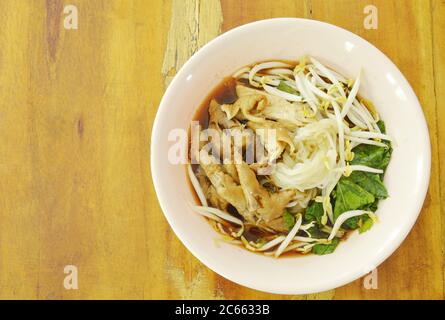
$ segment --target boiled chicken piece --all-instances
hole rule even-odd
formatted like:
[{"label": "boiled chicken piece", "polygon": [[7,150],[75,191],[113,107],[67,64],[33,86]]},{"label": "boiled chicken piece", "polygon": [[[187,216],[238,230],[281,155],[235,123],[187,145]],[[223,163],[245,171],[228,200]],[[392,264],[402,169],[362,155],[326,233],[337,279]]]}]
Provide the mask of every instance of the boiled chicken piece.
[{"label": "boiled chicken piece", "polygon": [[223,164],[224,169],[232,178],[238,185],[239,183],[239,179],[238,174],[236,168],[236,166],[232,163],[225,163],[227,164]]},{"label": "boiled chicken piece", "polygon": [[270,193],[260,185],[253,170],[244,162],[240,164],[236,164],[238,174],[247,205],[248,210],[256,213],[257,217],[263,220],[267,223],[283,215],[283,213],[286,206],[290,201],[294,195],[294,190],[286,190],[275,193]]},{"label": "boiled chicken piece", "polygon": [[220,197],[215,188],[210,182],[203,171],[204,170],[200,167],[196,173],[196,176],[203,191],[206,198],[209,202],[212,207],[215,207],[220,209],[226,211],[229,205],[229,203],[221,197]]},{"label": "boiled chicken piece", "polygon": [[234,178],[224,170],[224,166],[220,164],[216,163],[215,159],[213,158],[205,152],[200,152],[200,164],[209,180],[215,188],[220,197],[234,206],[237,210],[247,221],[251,222],[255,221],[253,214],[248,210],[243,188],[235,182]]},{"label": "boiled chicken piece", "polygon": [[220,105],[214,99],[210,101],[209,108],[209,128],[212,123],[220,128],[226,128],[226,129],[235,127],[239,125],[237,121],[229,119],[226,115],[222,110]]},{"label": "boiled chicken piece", "polygon": [[[253,129],[260,138],[262,143],[265,147],[268,152],[269,156],[269,161],[272,161],[278,158],[284,150],[287,144],[289,145],[291,154],[295,149],[293,142],[289,135],[288,131],[282,128],[278,123],[273,121],[265,120],[265,122],[260,124],[256,122],[250,121],[247,123],[247,127]],[[268,130],[270,129],[274,130],[273,132]],[[275,140],[271,140],[274,136]],[[272,132],[274,135],[273,137]]]},{"label": "boiled chicken piece", "polygon": [[278,232],[287,232],[289,231],[287,227],[284,225],[284,221],[283,217],[280,217],[266,223],[264,221],[259,223],[260,226],[263,225]]},{"label": "boiled chicken piece", "polygon": [[241,117],[237,116],[237,119],[242,120],[248,120],[258,122],[262,122],[266,120],[262,117],[259,117],[255,115],[260,111],[264,109],[268,103],[266,96],[258,94],[252,94],[237,98],[239,99],[232,105],[224,105],[220,108],[225,112],[228,119],[231,119],[240,113]]},{"label": "boiled chicken piece", "polygon": [[[252,95],[257,100],[262,99],[257,96],[266,97],[267,102],[263,102],[260,108],[252,109],[241,109],[246,118],[252,121],[256,121],[261,123],[264,118],[275,120],[288,128],[293,128],[297,126],[301,126],[305,123],[314,121],[314,119],[305,116],[305,105],[296,101],[292,103],[280,97],[274,96],[262,91],[250,88],[239,84],[236,88],[237,94],[239,98],[237,102],[243,99],[246,100],[253,100]],[[250,119],[246,114],[245,110],[249,110]],[[261,118],[261,121],[257,120]]]}]

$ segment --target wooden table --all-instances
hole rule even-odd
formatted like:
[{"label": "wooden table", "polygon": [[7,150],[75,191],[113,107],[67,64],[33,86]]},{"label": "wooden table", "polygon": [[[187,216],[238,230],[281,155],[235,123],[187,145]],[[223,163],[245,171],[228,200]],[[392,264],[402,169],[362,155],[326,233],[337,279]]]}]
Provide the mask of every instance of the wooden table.
[{"label": "wooden table", "polygon": [[[445,165],[439,163],[445,156],[445,108],[445,2],[441,0],[396,1],[380,0],[283,0],[277,1],[255,0],[139,0],[72,0],[66,1],[20,0],[1,0],[0,8],[0,299],[69,299],[73,298],[162,299],[194,298],[199,299],[257,299],[444,298],[444,260],[445,220],[441,201],[444,197]],[[362,279],[335,290],[303,296],[279,296],[247,289],[222,278],[205,267],[190,254],[174,235],[160,210],[152,183],[149,163],[151,127],[159,102],[169,80],[193,52],[217,35],[241,24],[260,19],[284,16],[303,17],[326,21],[347,29],[370,41],[390,57],[406,76],[420,99],[429,125],[433,158],[430,188],[419,220],[402,246],[378,268],[378,290],[365,289]],[[69,3],[78,8],[78,30],[65,30],[63,9]],[[75,265],[78,271],[78,290],[66,290],[63,286],[65,265]],[[371,2],[378,10],[378,30],[364,29],[364,8]]]}]

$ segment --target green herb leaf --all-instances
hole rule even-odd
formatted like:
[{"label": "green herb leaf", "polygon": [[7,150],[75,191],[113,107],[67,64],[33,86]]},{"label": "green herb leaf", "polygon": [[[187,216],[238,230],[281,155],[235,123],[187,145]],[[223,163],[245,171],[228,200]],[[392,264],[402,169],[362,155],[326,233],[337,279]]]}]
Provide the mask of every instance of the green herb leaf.
[{"label": "green herb leaf", "polygon": [[286,210],[285,210],[283,214],[283,223],[286,229],[291,230],[292,228],[295,224],[295,218],[291,213]]},{"label": "green herb leaf", "polygon": [[[355,171],[348,177],[342,177],[337,185],[335,191],[334,220],[342,213],[351,210],[361,209],[375,212],[377,209],[378,200],[387,198],[388,194],[387,190],[382,181],[382,175],[359,171]],[[354,157],[350,164],[354,165],[363,165],[379,169],[385,170],[389,163],[392,151],[391,145],[389,141],[383,141],[388,147],[383,147],[363,144],[358,146],[353,149]],[[360,232],[364,232],[372,226],[372,221],[366,214],[348,219],[343,225],[350,229],[356,229],[360,227]],[[382,133],[386,132],[385,124],[382,120],[377,123]]]},{"label": "green herb leaf", "polygon": [[361,209],[366,211],[370,211],[373,212],[377,211],[379,199],[377,199],[373,202],[375,203],[370,204],[360,208]]},{"label": "green herb leaf", "polygon": [[[307,230],[310,234],[312,238],[319,239],[327,239],[329,236],[329,234],[320,230],[321,229],[317,226],[313,226]],[[301,235],[302,236],[306,236],[303,232]]]},{"label": "green herb leaf", "polygon": [[359,208],[372,203],[375,201],[375,197],[370,193],[355,183],[347,179],[342,178],[338,183],[336,189],[336,199],[334,211],[334,220],[342,213],[351,210],[355,210]]},{"label": "green herb leaf", "polygon": [[368,166],[373,168],[385,170],[389,162],[391,156],[392,150],[390,147],[384,148],[386,147],[380,147],[378,146],[361,144],[353,149],[354,157],[350,164],[357,165],[363,165]]},{"label": "green herb leaf", "polygon": [[370,193],[374,195],[375,198],[380,199],[384,199],[388,197],[388,193],[386,188],[381,179],[379,174],[372,173],[360,171],[354,171],[347,179],[355,183]]},{"label": "green herb leaf", "polygon": [[[375,197],[370,193],[361,187],[357,184],[351,181],[346,178],[342,178],[338,183],[336,189],[336,200],[334,210],[334,219],[337,219],[339,215],[347,211],[354,210],[358,209],[370,204],[374,203]],[[345,221],[344,225],[345,225],[351,229],[355,229],[358,228],[358,222],[360,217],[354,217]]]},{"label": "green herb leaf", "polygon": [[359,231],[360,234],[365,232],[369,230],[373,225],[374,223],[372,219],[367,216],[365,217],[364,217],[362,221],[362,225],[360,226]]},{"label": "green herb leaf", "polygon": [[278,85],[277,89],[291,94],[296,94],[298,93],[295,89],[288,85],[283,81],[280,81],[279,85]]},{"label": "green herb leaf", "polygon": [[379,128],[381,132],[385,134],[386,132],[386,127],[384,121],[380,120],[377,123],[377,125]]},{"label": "green herb leaf", "polygon": [[316,221],[321,227],[321,219],[324,213],[323,207],[322,203],[319,203],[314,201],[307,207],[304,216],[305,221],[307,222]]},{"label": "green herb leaf", "polygon": [[[383,147],[363,144],[358,146],[353,149],[354,154],[354,158],[351,162],[351,164],[360,165],[364,165],[380,169],[385,170],[389,162],[392,152],[391,144],[388,140],[383,142],[389,147]],[[381,133],[386,133],[385,125],[383,121],[378,121],[377,124],[380,129]]]},{"label": "green herb leaf", "polygon": [[331,242],[330,244],[316,244],[312,249],[312,253],[319,255],[323,255],[332,253],[333,252],[334,252],[340,241],[338,238],[334,238]]}]

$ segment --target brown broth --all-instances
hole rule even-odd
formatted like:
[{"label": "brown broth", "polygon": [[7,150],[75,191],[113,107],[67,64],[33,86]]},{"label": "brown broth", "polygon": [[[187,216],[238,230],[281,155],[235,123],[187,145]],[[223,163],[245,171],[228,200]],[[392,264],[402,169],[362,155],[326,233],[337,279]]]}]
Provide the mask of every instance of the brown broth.
[{"label": "brown broth", "polygon": [[[214,99],[220,104],[229,104],[233,103],[237,100],[236,89],[237,80],[230,76],[225,78],[213,89],[209,93],[201,104],[197,109],[192,119],[194,121],[199,121],[200,125],[204,128],[208,127],[209,118],[209,114],[208,110],[211,100]],[[196,204],[200,204],[200,200],[194,189],[187,171],[186,171],[187,181],[192,192]],[[196,169],[196,165],[191,165],[194,170]],[[189,140],[190,138],[190,128],[189,130]],[[189,147],[190,145],[190,139],[189,141]],[[190,160],[190,154],[189,157]]]},{"label": "brown broth", "polygon": [[[246,86],[251,87],[247,79],[243,79],[237,80],[230,76],[225,78],[213,89],[210,92],[199,106],[191,120],[198,121],[203,128],[207,128],[209,123],[209,114],[208,110],[211,100],[215,99],[220,104],[232,104],[237,100],[236,85],[241,83]],[[269,235],[257,228],[251,228],[246,230],[244,236],[250,240],[254,240]],[[313,253],[303,253],[295,251],[290,251],[282,254],[279,258],[305,257]],[[186,172],[187,180],[196,204],[200,204],[199,198],[191,182],[188,172]],[[354,230],[344,232],[346,233],[341,239],[340,243],[347,239],[351,235]],[[298,64],[298,61],[280,60],[275,60],[295,66]],[[238,212],[231,212],[231,214],[242,219]],[[239,246],[244,249],[247,250],[241,243]],[[197,166],[193,165],[192,168],[195,170]],[[327,82],[331,82],[327,79],[323,79]],[[262,252],[253,252],[255,253],[262,254]],[[268,61],[260,61],[264,63]],[[226,229],[227,225],[223,227]]]},{"label": "brown broth", "polygon": [[231,77],[227,77],[222,80],[208,95],[204,100],[202,104],[198,107],[193,118],[193,120],[201,122],[200,123],[202,127],[207,128],[208,126],[209,115],[208,110],[210,102],[214,99],[220,104],[232,104],[237,100],[236,89],[237,80]]},{"label": "brown broth", "polygon": [[[247,79],[236,80],[231,76],[223,78],[221,82],[213,89],[209,93],[201,104],[197,109],[193,117],[193,120],[199,121],[201,125],[205,128],[208,126],[208,118],[209,120],[208,108],[211,100],[214,99],[220,104],[230,104],[234,103],[237,99],[236,90],[236,85],[239,83],[251,87]],[[268,60],[260,61],[247,66],[253,66],[259,63],[262,63],[270,61],[276,61],[288,64],[294,66],[295,66],[300,62],[289,60],[280,59],[276,60]],[[261,71],[266,71],[269,69],[265,69]]]}]

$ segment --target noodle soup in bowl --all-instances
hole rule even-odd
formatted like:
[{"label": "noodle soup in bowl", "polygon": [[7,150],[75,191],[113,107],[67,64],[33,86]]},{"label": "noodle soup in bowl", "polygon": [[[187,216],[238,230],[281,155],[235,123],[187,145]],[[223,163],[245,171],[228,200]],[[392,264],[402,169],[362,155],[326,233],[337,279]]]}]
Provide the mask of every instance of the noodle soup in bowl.
[{"label": "noodle soup in bowl", "polygon": [[[430,145],[427,127],[421,107],[413,91],[404,77],[392,62],[376,48],[361,38],[343,29],[318,21],[290,18],[282,18],[259,21],[236,28],[218,37],[199,50],[181,69],[170,84],[161,102],[153,128],[151,150],[151,165],[154,184],[162,210],[175,233],[188,249],[204,264],[227,279],[248,287],[267,292],[285,294],[300,294],[317,292],[332,289],[357,279],[374,269],[395,251],[409,233],[419,214],[428,188],[430,168]],[[266,255],[247,250],[243,246],[216,240],[223,238],[192,206],[199,202],[189,181],[187,166],[184,161],[188,156],[188,149],[178,148],[178,140],[188,141],[187,134],[199,108],[222,81],[246,66],[251,66],[260,61],[296,61],[305,56],[314,57],[315,61],[348,78],[354,79],[360,74],[359,95],[371,101],[386,126],[386,134],[391,137],[393,152],[383,180],[389,197],[379,202],[375,214],[377,218],[371,229],[361,234],[357,231],[350,232],[347,240],[341,242],[333,253],[325,255],[287,255],[277,258],[274,254]],[[289,233],[305,223],[297,213]],[[343,110],[331,110],[331,114],[324,114],[328,122],[331,117],[333,123]],[[355,91],[352,82],[342,101],[344,108],[347,98]],[[285,237],[284,233],[274,249],[276,254]],[[223,221],[219,216],[204,212],[214,220]],[[343,161],[346,167],[348,162],[339,155],[335,161]],[[291,100],[296,97],[291,93],[284,97]],[[244,219],[242,215],[234,215],[235,219]],[[328,84],[333,84],[321,74],[321,79],[325,79]],[[370,170],[362,167],[355,170]],[[339,128],[343,126],[339,120]],[[379,143],[379,139],[371,139]]]}]

